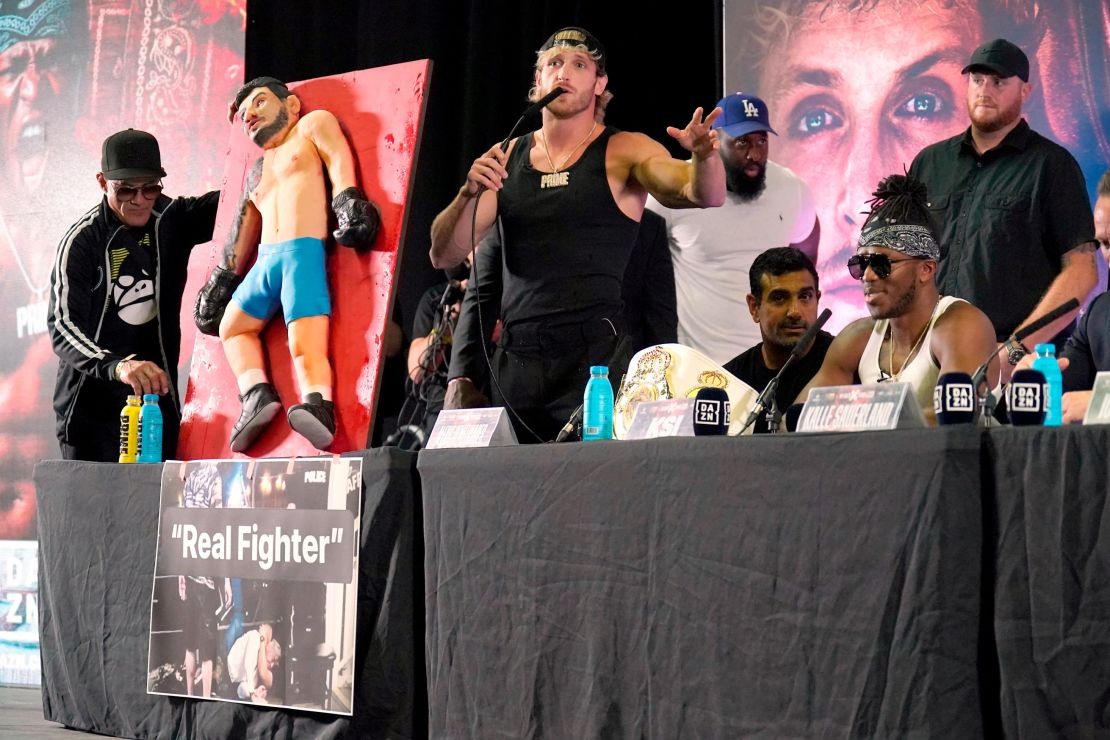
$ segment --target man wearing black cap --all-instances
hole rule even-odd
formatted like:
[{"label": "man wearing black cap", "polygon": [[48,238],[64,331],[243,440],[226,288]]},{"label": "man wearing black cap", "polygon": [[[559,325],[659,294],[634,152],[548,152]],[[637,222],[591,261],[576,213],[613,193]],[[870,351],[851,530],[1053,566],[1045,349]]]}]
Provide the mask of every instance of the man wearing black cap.
[{"label": "man wearing black cap", "polygon": [[109,137],[103,143],[101,171],[95,176],[105,197],[72,225],[58,246],[52,274],[48,326],[55,352],[60,358],[54,398],[59,442],[65,459],[117,461],[119,452],[119,413],[129,394],[160,394],[164,421],[163,456],[169,458],[175,453],[180,419],[177,376],[180,342],[179,314],[191,248],[212,238],[219,194],[216,190],[196,198],[170,198],[162,194],[163,169],[157,140],[148,133],[128,128]]},{"label": "man wearing black cap", "polygon": [[967,103],[971,126],[962,134],[927,147],[914,160],[909,173],[926,183],[931,208],[940,222],[942,254],[937,280],[941,292],[970,300],[989,316],[995,328],[1005,375],[1036,342],[1049,341],[1074,318],[1070,313],[1027,338],[1023,347],[1007,339],[1016,330],[1073,297],[1083,301],[1097,282],[1091,210],[1080,168],[1068,151],[1031,130],[1020,114],[1031,91],[1029,60],[1019,47],[1003,39],[995,39],[977,48],[963,72],[968,75]]},{"label": "man wearing black cap", "polygon": [[799,249],[816,262],[820,231],[813,198],[808,185],[789,169],[769,160],[770,134],[777,135],[770,125],[768,107],[762,99],[747,93],[733,93],[716,103],[723,113],[712,125],[720,138],[719,153],[724,167],[728,191],[725,204],[719,209],[670,209],[650,198],[646,206],[666,219],[675,275],[679,342],[700,351],[716,362],[722,364],[762,341],[758,326],[743,320],[749,272],[756,257],[769,249],[790,246]]},{"label": "man wearing black cap", "polygon": [[683,130],[669,126],[668,133],[694,156],[688,161],[672,159],[662,145],[639,133],[621,132],[597,123],[608,96],[605,52],[598,40],[582,28],[568,27],[554,33],[538,51],[530,99],[539,100],[558,87],[564,91],[544,108],[541,129],[514,140],[505,154],[497,144],[475,160],[458,195],[432,224],[431,262],[441,268],[458,264],[499,218],[503,234],[504,276],[501,316],[504,327],[494,359],[494,401],[513,407],[522,440],[550,440],[578,405],[592,364],[609,364],[620,324],[622,282],[648,193],[670,207],[718,206],[724,201],[724,175],[712,126],[719,110],[704,117],[699,107]]}]

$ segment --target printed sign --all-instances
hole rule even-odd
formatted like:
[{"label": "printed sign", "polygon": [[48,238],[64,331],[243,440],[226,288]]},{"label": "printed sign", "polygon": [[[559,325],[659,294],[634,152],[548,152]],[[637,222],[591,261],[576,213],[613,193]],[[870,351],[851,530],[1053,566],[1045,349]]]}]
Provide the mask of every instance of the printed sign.
[{"label": "printed sign", "polygon": [[37,595],[38,559],[38,544],[33,541],[0,541],[0,684],[40,684],[40,670]]},{"label": "printed sign", "polygon": [[344,714],[352,711],[362,460],[349,458],[282,459],[169,462],[163,470],[157,558],[151,612],[147,693],[273,705]]},{"label": "printed sign", "polygon": [[649,439],[663,437],[683,437],[695,435],[693,417],[696,401],[692,398],[683,398],[658,401],[642,402],[637,405],[632,422],[626,435],[625,439]]},{"label": "printed sign", "polygon": [[504,407],[451,410],[445,410],[440,412],[425,449],[510,446],[517,444],[517,439]]},{"label": "printed sign", "polygon": [[925,426],[924,418],[913,394],[911,385],[907,383],[883,383],[885,384],[836,386],[811,389],[799,419],[797,432],[815,432],[885,430],[900,428],[917,428]]},{"label": "printed sign", "polygon": [[1101,371],[1096,376],[1089,404],[1083,420],[1084,425],[1110,424],[1110,371]]}]

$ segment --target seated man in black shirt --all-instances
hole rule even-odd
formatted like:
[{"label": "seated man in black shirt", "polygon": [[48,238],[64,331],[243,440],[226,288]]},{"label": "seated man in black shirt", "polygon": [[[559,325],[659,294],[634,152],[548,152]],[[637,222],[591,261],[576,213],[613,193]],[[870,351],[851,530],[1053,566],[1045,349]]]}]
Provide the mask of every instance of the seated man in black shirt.
[{"label": "seated man in black shirt", "polygon": [[[798,342],[818,316],[820,294],[817,272],[810,258],[795,247],[781,247],[767,250],[755,259],[749,271],[751,292],[746,297],[752,320],[760,326],[762,341],[728,362],[723,368],[761,393],[784,364]],[[778,407],[783,413],[820,368],[834,336],[821,330],[800,358],[784,373],[775,395]],[[752,430],[756,433],[767,433],[767,420],[761,415]]]}]

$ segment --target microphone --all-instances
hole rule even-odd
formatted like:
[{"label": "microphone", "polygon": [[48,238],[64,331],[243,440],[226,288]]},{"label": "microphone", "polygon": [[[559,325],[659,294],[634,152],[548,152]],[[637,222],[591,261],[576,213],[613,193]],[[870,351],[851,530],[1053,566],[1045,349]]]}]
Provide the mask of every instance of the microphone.
[{"label": "microphone", "polygon": [[523,115],[529,115],[538,112],[544,108],[566,91],[562,87],[556,86],[547,94],[526,108]]},{"label": "microphone", "polygon": [[731,410],[729,396],[723,388],[713,387],[701,387],[697,392],[695,399],[693,413],[693,427],[695,436],[719,436],[727,433],[731,419]]},{"label": "microphone", "polygon": [[455,280],[449,280],[439,303],[440,308],[454,304],[464,297],[464,291],[459,281]]},{"label": "microphone", "polygon": [[581,422],[583,410],[583,404],[579,404],[570,417],[567,423],[559,431],[555,439],[555,443],[561,443],[566,441],[575,431]]},{"label": "microphone", "polygon": [[1013,339],[1019,343],[1032,334],[1042,329],[1069,312],[1079,307],[1079,301],[1073,297],[1066,302],[1060,305],[1021,329],[1014,332]]},{"label": "microphone", "polygon": [[768,416],[768,430],[773,433],[778,431],[778,412],[776,394],[779,383],[785,371],[798,359],[803,355],[818,333],[831,316],[831,309],[826,308],[818,317],[816,321],[811,325],[796,344],[785,362],[757,399],[741,430],[741,434],[748,429],[770,405],[770,412]]},{"label": "microphone", "polygon": [[[566,423],[558,433],[554,441],[558,443],[565,442],[575,431],[581,423],[583,412],[583,405],[579,404]],[[612,370],[614,363],[628,355],[632,340],[630,336],[626,334],[620,336],[607,361],[607,366]],[[624,371],[621,372],[614,395],[619,392],[620,385],[623,381]],[[610,383],[614,375],[610,374]],[[627,361],[623,364],[627,368]],[[553,97],[550,93],[548,97]]]},{"label": "microphone", "polygon": [[1046,414],[1046,403],[1047,393],[1045,376],[1041,371],[1030,369],[1015,371],[1005,392],[1006,401],[1011,423],[1016,426],[1037,425],[1043,424]]},{"label": "microphone", "polygon": [[[806,352],[816,335],[828,321],[832,313],[831,309],[826,308],[821,313],[813,324],[806,331],[791,352],[790,359],[798,359]],[[785,363],[783,369],[785,369]]]},{"label": "microphone", "polygon": [[949,372],[940,376],[934,389],[933,403],[938,425],[969,424],[974,422],[976,403],[975,387],[969,374],[962,372]]},{"label": "microphone", "polygon": [[[972,382],[976,389],[985,385],[986,389],[982,398],[980,418],[981,423],[988,426],[992,423],[994,408],[994,400],[987,375],[990,363],[998,354],[997,348],[983,362],[972,376]],[[1067,313],[1079,307],[1079,301],[1073,297],[1011,335],[1010,339],[1019,343],[1032,334],[1042,329]]]},{"label": "microphone", "polygon": [[789,406],[784,415],[784,423],[788,432],[795,432],[802,411],[804,407],[804,403],[794,403]]},{"label": "microphone", "polygon": [[531,104],[526,108],[513,126],[508,135],[501,143],[501,147],[502,151],[507,151],[509,143],[513,138],[523,121],[529,116],[543,109],[566,91],[563,88],[556,86],[548,94]]}]

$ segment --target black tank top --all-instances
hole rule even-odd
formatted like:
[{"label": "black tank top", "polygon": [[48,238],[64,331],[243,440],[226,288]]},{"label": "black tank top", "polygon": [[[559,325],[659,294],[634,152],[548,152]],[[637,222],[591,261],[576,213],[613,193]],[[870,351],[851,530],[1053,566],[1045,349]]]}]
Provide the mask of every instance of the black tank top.
[{"label": "black tank top", "polygon": [[545,175],[532,167],[529,155],[534,133],[517,138],[508,162],[508,177],[498,195],[498,209],[504,232],[504,254],[502,320],[506,327],[542,322],[549,327],[606,318],[616,321],[622,308],[621,284],[640,224],[620,211],[609,187],[605,166],[607,143],[616,130],[608,126],[586,149],[581,158],[566,170],[567,184],[561,187],[543,187]]}]

